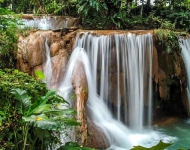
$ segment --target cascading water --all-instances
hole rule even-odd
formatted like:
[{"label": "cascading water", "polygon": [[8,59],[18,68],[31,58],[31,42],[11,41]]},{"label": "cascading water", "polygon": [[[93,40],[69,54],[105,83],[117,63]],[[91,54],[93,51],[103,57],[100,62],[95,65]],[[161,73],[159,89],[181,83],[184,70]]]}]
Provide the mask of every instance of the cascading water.
[{"label": "cascading water", "polygon": [[182,49],[181,54],[185,64],[187,75],[188,78],[187,83],[187,92],[189,104],[190,104],[190,66],[189,68],[190,62],[190,38],[184,39],[185,38],[180,38],[179,41],[180,45]]},{"label": "cascading water", "polygon": [[73,70],[75,66],[79,61],[83,64],[86,75],[88,86],[88,95],[89,95],[87,104],[88,108],[89,116],[96,125],[100,127],[108,139],[112,149],[129,149],[133,147],[131,146],[138,145],[151,146],[157,143],[163,136],[149,128],[148,133],[143,130],[145,126],[151,127],[151,104],[152,106],[151,97],[152,87],[151,83],[152,63],[152,35],[150,34],[137,35],[129,33],[127,34],[103,35],[97,36],[85,32],[82,36],[81,34],[76,38],[75,48],[70,58],[64,78],[59,85],[60,94],[67,100],[69,100],[69,94],[72,93],[72,88],[71,79]]},{"label": "cascading water", "polygon": [[46,58],[45,56],[46,59],[43,70],[44,70],[45,80],[47,87],[51,88],[52,87],[54,83],[53,84],[54,80],[52,67],[52,63],[50,55],[50,49],[48,44],[48,40],[49,39],[45,38],[45,54]]},{"label": "cascading water", "polygon": [[43,16],[39,17],[41,16],[35,17],[36,16],[31,16],[30,19],[22,19],[21,24],[18,26],[21,28],[34,28],[42,30],[59,30],[64,28],[68,28],[68,24],[71,19],[71,17],[54,16]]},{"label": "cascading water", "polygon": [[[75,46],[82,47],[87,51],[92,68],[93,84],[96,91],[95,91],[106,104],[109,108],[117,120],[122,121],[131,128],[138,129],[142,129],[145,124],[142,120],[146,120],[146,125],[151,126],[151,95],[152,89],[151,85],[152,81],[151,77],[152,67],[152,34],[137,35],[129,33],[125,35],[121,34],[98,36],[94,36],[91,34],[85,33],[82,37],[77,39]],[[123,109],[126,112],[122,113]],[[115,95],[110,94],[114,92]],[[114,78],[116,78],[114,82]]]}]

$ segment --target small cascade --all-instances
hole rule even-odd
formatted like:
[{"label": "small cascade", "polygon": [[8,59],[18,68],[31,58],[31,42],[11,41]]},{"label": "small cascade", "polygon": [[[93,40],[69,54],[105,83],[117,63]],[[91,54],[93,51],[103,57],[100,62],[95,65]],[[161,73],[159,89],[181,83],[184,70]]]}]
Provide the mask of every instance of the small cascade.
[{"label": "small cascade", "polygon": [[106,136],[111,146],[110,149],[114,149],[119,150],[132,148],[132,146],[137,145],[151,146],[156,144],[161,138],[164,139],[165,137],[159,133],[151,130],[151,124],[152,116],[151,118],[152,108],[151,110],[152,102],[151,103],[152,95],[152,79],[151,75],[152,71],[152,35],[150,34],[137,35],[129,33],[127,34],[103,35],[95,35],[88,33],[83,33],[83,35],[79,35],[76,40],[75,47],[69,60],[64,78],[59,84],[60,95],[69,101],[71,96],[73,93],[73,88],[71,83],[73,70],[77,64],[82,64],[85,72],[88,86],[88,99],[87,103],[88,115],[95,124],[100,127]]},{"label": "small cascade", "polygon": [[70,18],[66,17],[64,28],[68,28],[68,23],[69,19]]},{"label": "small cascade", "polygon": [[22,24],[18,27],[23,28],[35,28],[41,30],[59,30],[61,29],[70,27],[68,23],[71,22],[73,22],[73,23],[70,24],[74,24],[74,22],[77,18],[73,18],[65,16],[30,16],[30,18],[28,19],[22,19]]},{"label": "small cascade", "polygon": [[43,70],[44,70],[45,80],[47,87],[51,88],[53,86],[54,82],[53,72],[52,67],[52,63],[50,55],[50,49],[48,44],[48,40],[49,39],[45,38],[45,53],[46,59]]},{"label": "small cascade", "polygon": [[190,38],[184,39],[185,38],[180,38],[179,40],[180,46],[182,50],[181,53],[183,60],[184,61],[187,74],[187,93],[189,105],[190,105]]},{"label": "small cascade", "polygon": [[40,18],[26,19],[22,19],[22,25],[20,25],[20,28],[34,28],[42,30],[47,30],[52,29],[52,25],[51,21],[52,19],[50,17],[46,17],[44,16]]},{"label": "small cascade", "polygon": [[44,30],[48,30],[52,28],[51,25],[50,19],[52,18],[43,16],[38,22],[38,29]]}]

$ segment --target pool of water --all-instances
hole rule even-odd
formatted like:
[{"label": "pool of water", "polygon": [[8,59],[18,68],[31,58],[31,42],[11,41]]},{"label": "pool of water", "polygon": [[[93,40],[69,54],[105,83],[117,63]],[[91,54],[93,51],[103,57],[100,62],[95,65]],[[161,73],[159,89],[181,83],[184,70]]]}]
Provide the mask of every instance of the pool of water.
[{"label": "pool of water", "polygon": [[184,150],[190,149],[190,119],[180,119],[176,121],[165,125],[157,126],[156,125],[155,130],[159,132],[160,134],[165,135],[163,139],[164,142],[170,142],[174,143],[169,147],[168,146],[167,150],[171,150],[186,149]]}]

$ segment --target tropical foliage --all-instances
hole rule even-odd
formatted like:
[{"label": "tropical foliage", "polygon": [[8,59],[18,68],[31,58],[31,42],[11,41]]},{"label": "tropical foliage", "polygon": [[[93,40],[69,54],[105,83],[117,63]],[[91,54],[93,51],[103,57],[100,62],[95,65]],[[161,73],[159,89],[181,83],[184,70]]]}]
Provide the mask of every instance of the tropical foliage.
[{"label": "tropical foliage", "polygon": [[24,73],[20,72],[16,70],[5,69],[0,71],[0,89],[1,93],[0,98],[1,99],[0,104],[0,149],[12,149],[16,150],[33,149],[42,149],[53,148],[55,145],[60,143],[59,135],[61,131],[66,131],[65,128],[70,129],[68,128],[72,126],[79,125],[76,121],[72,119],[72,115],[75,114],[75,111],[69,108],[67,103],[64,99],[57,95],[56,95],[55,91],[48,91],[45,84],[38,81]]},{"label": "tropical foliage", "polygon": [[[175,0],[52,0],[19,0],[10,2],[9,0],[4,0],[2,7],[11,7],[14,12],[19,13],[28,13],[45,14],[68,15],[72,15],[80,17],[82,21],[84,28],[105,29],[127,29],[136,28],[143,25],[145,29],[165,27],[170,28],[189,30],[190,12],[189,10],[190,6],[189,0],[180,0],[182,1]],[[171,26],[164,26],[168,24]]]}]

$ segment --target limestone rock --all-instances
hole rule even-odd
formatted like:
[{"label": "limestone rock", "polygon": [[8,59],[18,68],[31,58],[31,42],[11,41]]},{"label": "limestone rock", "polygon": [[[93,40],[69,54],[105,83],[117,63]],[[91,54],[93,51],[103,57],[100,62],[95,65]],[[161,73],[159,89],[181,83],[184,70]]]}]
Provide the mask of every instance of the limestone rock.
[{"label": "limestone rock", "polygon": [[[20,37],[18,42],[18,46],[17,59],[17,67],[22,71],[31,74],[33,74],[37,67],[37,66],[41,66],[41,70],[43,71],[43,65],[46,60],[45,53],[46,53],[45,48],[45,43],[47,39],[48,48],[49,47],[50,48],[50,52],[52,61],[53,71],[55,74],[55,84],[58,84],[59,78],[60,80],[60,76],[64,73],[67,61],[70,54],[72,50],[72,47],[75,36],[75,32],[68,35],[66,40],[68,44],[63,44],[66,43],[63,36],[62,38],[60,32],[46,31],[39,31],[35,32],[31,32],[27,37],[21,36]],[[57,85],[53,86],[56,87]]]},{"label": "limestone rock", "polygon": [[110,145],[107,138],[105,136],[102,130],[92,122],[89,119],[88,121],[88,129],[87,142],[87,146],[98,149],[102,149],[103,150],[109,147]]}]

